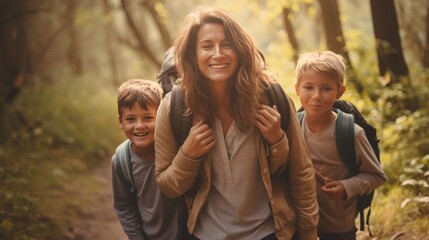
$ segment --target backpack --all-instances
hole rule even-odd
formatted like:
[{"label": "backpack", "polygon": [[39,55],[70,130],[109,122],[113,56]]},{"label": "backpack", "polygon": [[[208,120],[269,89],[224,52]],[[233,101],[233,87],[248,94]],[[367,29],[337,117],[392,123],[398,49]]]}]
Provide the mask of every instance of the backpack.
[{"label": "backpack", "polygon": [[171,91],[173,87],[176,83],[176,81],[179,77],[177,70],[176,72],[176,67],[174,59],[174,47],[170,47],[166,52],[164,58],[164,60],[161,67],[160,73],[157,75],[156,80],[161,86],[163,90],[164,94],[163,96],[164,96],[169,92]]},{"label": "backpack", "polygon": [[[123,171],[120,171],[125,179],[130,185],[130,193],[136,196],[137,194],[134,178],[132,174],[131,156],[129,150],[131,142],[128,138],[118,146],[115,152],[115,156],[113,160],[114,170],[119,168]],[[183,207],[179,211],[179,215],[181,215],[181,222],[179,222],[179,225],[183,225],[183,227],[180,227],[179,230],[180,239],[189,239],[189,235],[187,231],[185,231],[186,227],[186,223],[187,215],[186,211],[183,210],[187,208],[185,203],[183,200]]]},{"label": "backpack", "polygon": [[[376,133],[376,129],[367,122],[358,110],[355,105],[348,101],[337,99],[332,107],[337,114],[337,120],[335,129],[336,133],[336,145],[341,159],[348,168],[352,174],[357,175],[359,172],[359,167],[356,163],[355,139],[354,136],[354,125],[355,123],[365,130],[365,134],[377,158],[378,162],[380,162],[379,140]],[[371,204],[374,194],[374,190],[369,194],[365,194],[358,197],[357,208],[357,212],[360,216],[360,230],[364,231],[364,209],[369,208],[368,210],[366,222],[370,236],[372,236],[369,226],[369,219],[371,212]],[[302,107],[298,112],[299,123],[302,125],[303,118],[305,113]]]}]

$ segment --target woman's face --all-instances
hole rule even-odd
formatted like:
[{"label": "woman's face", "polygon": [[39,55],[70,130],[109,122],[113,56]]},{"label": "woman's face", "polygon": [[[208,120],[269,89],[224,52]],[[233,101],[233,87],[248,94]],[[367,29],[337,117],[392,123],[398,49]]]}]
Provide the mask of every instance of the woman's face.
[{"label": "woman's face", "polygon": [[218,83],[225,83],[231,79],[237,67],[237,55],[230,42],[226,38],[224,29],[222,24],[217,23],[206,23],[198,30],[196,51],[198,66],[202,74],[209,80],[209,84]]}]

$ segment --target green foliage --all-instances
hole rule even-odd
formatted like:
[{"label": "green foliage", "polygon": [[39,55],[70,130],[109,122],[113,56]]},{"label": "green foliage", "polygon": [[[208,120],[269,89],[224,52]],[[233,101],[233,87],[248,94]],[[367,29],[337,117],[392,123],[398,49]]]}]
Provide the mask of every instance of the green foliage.
[{"label": "green foliage", "polygon": [[26,147],[47,146],[54,148],[62,148],[85,157],[90,161],[109,155],[116,143],[120,141],[118,126],[115,93],[112,87],[106,86],[101,86],[100,80],[93,76],[88,76],[79,78],[63,73],[58,73],[54,75],[41,77],[34,76],[32,80],[34,84],[25,88],[17,102],[11,109],[7,109],[8,113],[2,125],[2,138],[7,141],[7,145]]},{"label": "green foliage", "polygon": [[13,193],[9,191],[0,190],[0,239],[20,240],[41,239],[57,239],[62,236],[60,229],[52,220],[45,217],[36,209],[30,197],[22,193]]},{"label": "green foliage", "polygon": [[79,205],[71,204],[65,187],[69,181],[77,182],[76,177],[85,174],[89,174],[86,170],[97,165],[102,160],[109,159],[116,146],[123,138],[117,123],[116,92],[112,86],[105,85],[96,77],[92,76],[76,77],[66,73],[57,73],[49,75],[32,77],[33,84],[25,88],[15,103],[5,109],[0,117],[0,183],[2,187],[0,191],[0,239],[68,239],[63,235],[67,230],[66,224],[70,224],[75,212],[79,209]]}]

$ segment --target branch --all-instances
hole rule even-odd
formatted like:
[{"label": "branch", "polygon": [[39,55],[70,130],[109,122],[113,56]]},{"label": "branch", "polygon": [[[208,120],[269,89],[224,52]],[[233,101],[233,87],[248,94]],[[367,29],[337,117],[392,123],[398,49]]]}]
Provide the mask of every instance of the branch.
[{"label": "branch", "polygon": [[159,69],[161,68],[161,64],[162,64],[155,56],[155,55],[150,52],[149,47],[142,37],[138,30],[138,29],[134,21],[128,8],[127,1],[125,0],[121,0],[122,6],[128,22],[131,29],[137,39],[139,46],[138,45],[139,50],[147,56],[149,61],[153,63]]},{"label": "branch", "polygon": [[40,9],[35,9],[25,10],[14,14],[1,20],[0,23],[0,27],[1,27],[12,21],[17,18],[24,16],[37,14],[41,12],[44,12],[50,10],[50,8],[38,8]]},{"label": "branch", "polygon": [[168,49],[171,45],[172,41],[169,33],[165,25],[165,24],[162,23],[160,15],[159,15],[154,6],[153,1],[149,0],[144,0],[146,1],[141,2],[142,6],[147,9],[148,9],[159,31],[165,48]]}]

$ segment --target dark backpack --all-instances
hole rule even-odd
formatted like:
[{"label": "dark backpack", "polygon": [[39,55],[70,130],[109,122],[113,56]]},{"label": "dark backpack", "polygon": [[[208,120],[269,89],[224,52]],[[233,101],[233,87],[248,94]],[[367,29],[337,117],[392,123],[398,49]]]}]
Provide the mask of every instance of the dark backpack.
[{"label": "dark backpack", "polygon": [[179,75],[177,71],[176,72],[176,67],[174,59],[174,49],[175,48],[171,47],[166,51],[164,58],[163,64],[162,64],[160,72],[157,76],[156,79],[157,81],[161,86],[165,95],[172,90],[173,86],[176,85],[176,81],[179,77]]},{"label": "dark backpack", "polygon": [[[359,167],[356,163],[355,138],[354,137],[354,122],[365,130],[365,134],[379,162],[380,162],[379,138],[377,138],[376,129],[367,122],[358,110],[355,105],[350,102],[343,100],[336,100],[333,107],[337,114],[336,131],[336,145],[341,159],[348,168],[352,174],[357,175],[359,172]],[[365,222],[364,219],[364,209],[369,208],[367,215],[366,223],[368,227],[369,234],[372,236],[369,226],[369,219],[371,212],[371,204],[374,194],[373,190],[370,194],[365,194],[358,197],[357,210],[360,216],[360,230],[363,231]],[[305,113],[303,108],[298,111],[298,117],[301,124]]]}]

